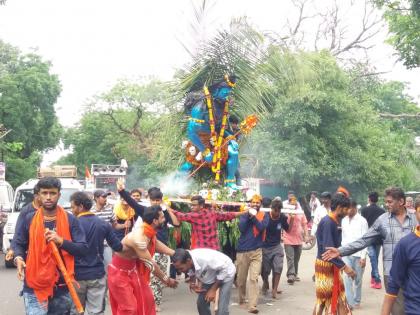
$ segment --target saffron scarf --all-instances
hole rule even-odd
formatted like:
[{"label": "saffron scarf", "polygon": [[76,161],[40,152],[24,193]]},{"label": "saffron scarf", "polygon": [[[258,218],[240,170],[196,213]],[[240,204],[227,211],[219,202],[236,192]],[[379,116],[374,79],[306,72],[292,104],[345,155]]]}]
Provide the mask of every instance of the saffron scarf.
[{"label": "saffron scarf", "polygon": [[415,229],[415,235],[418,237],[420,237],[420,225],[417,225]]},{"label": "saffron scarf", "polygon": [[[263,221],[265,214],[266,213],[262,211],[258,211],[256,215],[255,216],[258,221],[261,222]],[[253,229],[253,233],[256,238],[258,236],[260,232],[256,227],[254,224]],[[262,240],[264,241],[266,237],[266,230],[262,231]]]},{"label": "saffron scarf", "polygon": [[[48,245],[45,238],[45,231],[43,209],[39,208],[35,213],[29,228],[29,241],[26,272],[26,281],[29,287],[33,289],[39,302],[47,301],[53,294],[53,290],[59,278],[59,274],[56,262]],[[57,205],[56,220],[56,233],[66,240],[71,241],[71,236],[67,214],[63,208]],[[61,254],[71,280],[74,281],[74,257],[65,251],[61,251]]]},{"label": "saffron scarf", "polygon": [[115,205],[114,210],[114,214],[116,215],[117,219],[127,221],[125,220],[130,220],[134,217],[135,213],[134,209],[128,206],[127,205],[127,210],[125,210],[121,202],[119,202]]},{"label": "saffron scarf", "polygon": [[[155,253],[156,243],[156,230],[150,225],[146,223],[143,223],[143,232],[146,237],[150,239],[149,245],[148,246],[148,250],[152,258],[154,258],[153,257]],[[146,265],[144,262],[140,261],[139,264],[139,270],[140,276],[146,284],[150,282],[150,270]]]}]

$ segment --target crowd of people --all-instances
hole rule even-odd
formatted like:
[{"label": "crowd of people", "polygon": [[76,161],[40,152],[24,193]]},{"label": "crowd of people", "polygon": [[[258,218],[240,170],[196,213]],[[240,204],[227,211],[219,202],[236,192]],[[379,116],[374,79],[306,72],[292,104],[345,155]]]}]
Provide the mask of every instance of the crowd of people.
[{"label": "crowd of people", "polygon": [[[76,192],[70,197],[72,214],[64,210],[58,203],[61,185],[57,178],[41,178],[34,188],[34,201],[21,209],[12,243],[12,249],[19,279],[23,281],[23,298],[27,315],[58,314],[79,314],[79,303],[87,314],[104,314],[107,296],[114,315],[152,315],[161,309],[163,287],[176,288],[178,284],[176,272],[185,274],[191,291],[197,293],[197,310],[200,315],[212,315],[211,302],[217,315],[228,315],[233,285],[237,285],[239,304],[250,313],[258,314],[258,296],[269,294],[275,300],[282,291],[279,286],[285,255],[287,266],[286,276],[289,286],[299,282],[299,263],[304,243],[316,237],[318,249],[314,264],[314,276],[316,300],[313,314],[350,314],[362,304],[362,279],[368,255],[371,266],[371,288],[382,289],[382,280],[386,290],[381,315],[420,314],[420,297],[417,293],[420,282],[420,198],[409,202],[401,188],[390,188],[385,191],[384,201],[387,211],[378,206],[378,192],[369,193],[369,204],[361,210],[345,188],[341,188],[334,194],[327,192],[322,193],[319,201],[317,192],[312,191],[306,215],[292,190],[285,201],[278,197],[272,200],[255,194],[240,211],[223,211],[207,204],[201,196],[192,196],[190,212],[183,212],[164,201],[162,191],[154,186],[147,191],[148,205],[142,202],[142,191],[138,189],[127,191],[122,180],[117,181],[119,200],[113,207],[106,201],[110,193],[104,190],[95,191],[92,198],[85,192]],[[218,223],[238,219],[239,239],[233,255],[225,253],[219,242]],[[179,227],[183,221],[191,224],[191,240],[187,248],[170,248],[168,244],[170,227]],[[57,247],[67,272],[58,269],[51,243]],[[378,268],[379,248],[383,248],[383,279]],[[74,282],[76,294],[69,292],[68,282]],[[308,221],[313,223],[308,231]],[[262,288],[258,285],[261,276]]]}]

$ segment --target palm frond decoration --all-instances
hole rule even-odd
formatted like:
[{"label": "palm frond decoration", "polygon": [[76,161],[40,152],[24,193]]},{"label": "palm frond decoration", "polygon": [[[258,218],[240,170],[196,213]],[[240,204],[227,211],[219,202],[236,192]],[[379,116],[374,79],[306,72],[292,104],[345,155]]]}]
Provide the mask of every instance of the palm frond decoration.
[{"label": "palm frond decoration", "polygon": [[185,134],[187,118],[182,103],[187,94],[192,91],[201,91],[204,85],[209,86],[223,78],[225,74],[234,74],[238,78],[234,93],[235,102],[231,112],[236,114],[241,119],[251,114],[257,114],[260,118],[268,113],[267,103],[264,99],[267,92],[263,90],[267,85],[260,82],[260,74],[262,70],[263,60],[267,59],[264,38],[250,26],[245,18],[241,18],[232,21],[229,30],[221,30],[210,40],[202,42],[202,46],[197,48],[190,64],[177,72],[174,80],[170,86],[171,92],[171,98],[168,102],[169,114],[161,117],[160,121],[156,128],[159,132],[155,143],[162,148],[155,150],[156,154],[154,161],[159,168],[164,170],[175,169],[181,164],[183,157],[180,147],[182,140],[187,139]]},{"label": "palm frond decoration", "polygon": [[264,37],[252,28],[244,17],[232,21],[229,30],[222,30],[218,32],[214,38],[204,43],[202,47],[199,47],[190,65],[183,70],[176,83],[181,97],[192,91],[201,90],[204,85],[208,86],[222,79],[226,74],[237,76],[237,84],[234,91],[235,104],[233,110],[238,116],[242,118],[250,114],[255,113],[266,114],[266,109],[262,101],[263,92],[258,82],[259,67],[265,55]]}]

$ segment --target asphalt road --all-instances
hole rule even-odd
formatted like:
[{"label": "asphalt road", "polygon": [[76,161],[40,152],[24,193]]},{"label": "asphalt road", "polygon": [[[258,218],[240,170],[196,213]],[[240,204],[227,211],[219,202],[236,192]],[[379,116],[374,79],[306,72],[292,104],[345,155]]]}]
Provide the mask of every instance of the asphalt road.
[{"label": "asphalt road", "polygon": [[[268,298],[261,297],[259,303],[260,314],[304,315],[311,314],[315,300],[315,291],[314,284],[311,279],[314,267],[315,250],[304,251],[301,258],[300,271],[301,282],[297,282],[292,286],[287,284],[283,275],[280,286],[283,291],[278,300],[274,301]],[[24,314],[23,299],[18,296],[22,285],[16,277],[16,269],[6,269],[3,262],[4,260],[3,255],[0,255],[0,315],[19,315]],[[189,315],[197,314],[195,306],[196,294],[190,293],[185,283],[181,283],[177,290],[165,289],[161,315]],[[362,295],[362,307],[352,313],[358,315],[368,315],[379,314],[384,292],[383,290],[377,290],[369,288],[370,276],[370,267],[368,262],[365,272]],[[245,310],[236,305],[238,296],[236,288],[232,293],[232,304],[230,313],[233,315],[248,314]],[[110,315],[111,313],[108,307],[105,315]]]}]

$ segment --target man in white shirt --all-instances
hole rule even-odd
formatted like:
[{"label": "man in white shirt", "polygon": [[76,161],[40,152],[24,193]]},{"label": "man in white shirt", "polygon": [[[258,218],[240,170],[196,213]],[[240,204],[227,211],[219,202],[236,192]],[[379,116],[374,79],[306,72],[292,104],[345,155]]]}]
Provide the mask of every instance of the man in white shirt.
[{"label": "man in white shirt", "polygon": [[[356,272],[356,277],[353,279],[345,275],[344,282],[347,300],[351,309],[358,308],[360,307],[361,298],[362,280],[366,262],[367,248],[357,252],[350,256],[343,257],[343,261]],[[358,213],[357,208],[357,204],[355,201],[351,201],[348,215],[342,221],[342,246],[343,246],[361,238],[368,230],[368,224],[365,218]]]},{"label": "man in white shirt", "polygon": [[314,214],[316,209],[321,206],[321,203],[317,196],[318,194],[316,191],[312,191],[310,195],[310,198],[309,205],[311,213],[311,217],[312,219],[314,218]]},{"label": "man in white shirt", "polygon": [[189,288],[199,294],[197,301],[197,307],[199,315],[211,315],[210,302],[215,300],[217,288],[219,290],[218,315],[229,315],[230,296],[236,269],[231,259],[223,253],[212,249],[201,248],[191,250],[177,249],[172,257],[173,263],[176,269],[181,272],[189,272],[191,279]]},{"label": "man in white shirt", "polygon": [[331,201],[332,197],[330,192],[323,192],[320,197],[321,199],[321,205],[316,208],[314,212],[313,221],[313,223],[311,229],[311,236],[315,237],[318,225],[323,217],[326,216],[331,209]]}]

